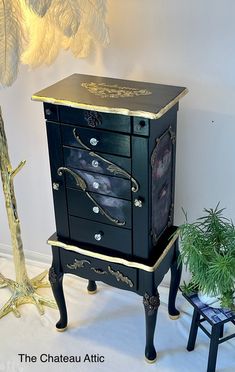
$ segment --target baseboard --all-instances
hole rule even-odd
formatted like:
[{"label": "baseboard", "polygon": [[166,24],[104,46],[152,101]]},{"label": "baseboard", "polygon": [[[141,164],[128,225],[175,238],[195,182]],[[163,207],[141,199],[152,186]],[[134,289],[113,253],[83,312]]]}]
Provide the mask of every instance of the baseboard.
[{"label": "baseboard", "polygon": [[[29,262],[30,261],[34,263],[35,265],[40,266],[47,264],[45,265],[50,265],[51,263],[51,255],[44,254],[36,252],[37,251],[24,250],[25,259]],[[11,246],[6,244],[0,243],[0,256],[11,257],[12,257],[12,248]]]}]

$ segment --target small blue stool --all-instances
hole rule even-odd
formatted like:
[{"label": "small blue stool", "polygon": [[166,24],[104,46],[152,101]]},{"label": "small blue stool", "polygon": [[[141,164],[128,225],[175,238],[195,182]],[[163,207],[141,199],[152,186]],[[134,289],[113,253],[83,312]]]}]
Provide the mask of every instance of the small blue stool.
[{"label": "small blue stool", "polygon": [[[207,372],[214,372],[216,367],[216,362],[218,349],[218,345],[234,337],[235,337],[235,333],[232,334],[226,337],[223,337],[224,329],[224,324],[228,322],[232,322],[235,326],[235,312],[228,309],[222,308],[213,308],[201,302],[196,294],[187,295],[183,293],[183,295],[186,299],[194,308],[193,316],[190,331],[187,347],[187,350],[190,351],[194,350],[197,335],[198,327],[200,327],[205,334],[210,338],[210,344],[209,355],[208,359]],[[211,333],[201,324],[206,320],[211,326]]]}]

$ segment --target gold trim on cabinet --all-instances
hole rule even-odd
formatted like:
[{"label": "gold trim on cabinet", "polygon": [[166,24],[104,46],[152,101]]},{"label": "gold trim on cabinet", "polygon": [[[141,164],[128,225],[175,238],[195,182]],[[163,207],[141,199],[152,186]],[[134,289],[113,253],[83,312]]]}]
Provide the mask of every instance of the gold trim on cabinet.
[{"label": "gold trim on cabinet", "polygon": [[95,252],[90,251],[76,246],[67,244],[56,240],[51,240],[50,238],[47,242],[49,245],[59,247],[64,249],[70,251],[76,252],[86,256],[95,258],[114,263],[122,264],[122,265],[126,266],[143,270],[149,272],[154,272],[159,266],[168,253],[179,236],[179,231],[174,234],[174,235],[159,258],[158,259],[153,266],[148,266],[148,265],[132,261],[129,261],[125,259],[117,257],[113,257]]},{"label": "gold trim on cabinet", "polygon": [[31,99],[35,101],[45,102],[59,105],[77,108],[108,113],[120,114],[128,116],[135,116],[144,118],[153,119],[153,120],[158,119],[164,115],[168,111],[182,98],[188,93],[188,89],[186,87],[184,90],[157,113],[153,112],[144,111],[136,110],[131,110],[127,108],[120,108],[101,106],[88,104],[84,103],[65,100],[61,99],[57,99],[52,97],[46,97],[35,95],[33,95]]}]

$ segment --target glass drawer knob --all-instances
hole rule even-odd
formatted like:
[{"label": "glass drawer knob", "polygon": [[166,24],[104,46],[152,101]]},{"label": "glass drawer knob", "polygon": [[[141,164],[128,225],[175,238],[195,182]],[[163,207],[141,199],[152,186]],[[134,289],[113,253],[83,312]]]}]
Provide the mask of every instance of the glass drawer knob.
[{"label": "glass drawer knob", "polygon": [[90,143],[92,146],[96,146],[97,145],[99,141],[95,138],[92,138],[90,139]]},{"label": "glass drawer knob", "polygon": [[101,233],[96,233],[94,236],[94,237],[96,241],[100,241],[102,239],[102,235],[104,234]]},{"label": "glass drawer knob", "polygon": [[93,187],[94,189],[98,189],[99,187],[99,183],[97,182],[93,182]]},{"label": "glass drawer knob", "polygon": [[142,208],[143,205],[142,200],[138,199],[135,199],[134,202],[134,206],[137,207]]},{"label": "glass drawer knob", "polygon": [[57,191],[58,191],[60,186],[59,183],[53,182],[53,186],[52,184],[54,190]]},{"label": "glass drawer knob", "polygon": [[92,166],[96,168],[99,166],[99,162],[97,160],[93,160],[92,162]]},{"label": "glass drawer knob", "polygon": [[97,214],[99,213],[99,207],[95,206],[93,208],[93,212]]},{"label": "glass drawer knob", "polygon": [[47,116],[50,116],[52,113],[50,109],[46,109],[45,112]]}]

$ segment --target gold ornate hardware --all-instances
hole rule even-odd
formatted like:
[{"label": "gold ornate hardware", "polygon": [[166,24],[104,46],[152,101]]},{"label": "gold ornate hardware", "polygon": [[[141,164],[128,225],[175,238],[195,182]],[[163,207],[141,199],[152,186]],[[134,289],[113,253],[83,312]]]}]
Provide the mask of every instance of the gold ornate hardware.
[{"label": "gold ornate hardware", "polygon": [[88,125],[89,126],[94,128],[102,124],[102,118],[100,114],[98,112],[94,111],[85,111],[84,118],[87,121]]},{"label": "gold ornate hardware", "polygon": [[0,288],[7,287],[13,292],[10,298],[0,310],[0,319],[12,311],[16,317],[21,317],[17,306],[30,303],[34,304],[38,309],[40,314],[44,313],[43,305],[57,308],[55,301],[51,299],[45,298],[37,293],[37,288],[48,287],[49,285],[48,281],[43,281],[49,271],[46,270],[32,279],[31,280],[28,276],[25,263],[25,258],[23,248],[23,244],[21,236],[20,222],[17,211],[17,206],[14,188],[14,178],[24,165],[25,161],[20,162],[20,163],[16,169],[12,169],[8,151],[7,140],[4,127],[4,123],[2,118],[1,109],[0,110],[0,170],[7,214],[9,227],[11,236],[13,256],[15,269],[15,280],[9,279],[0,274]]},{"label": "gold ornate hardware", "polygon": [[117,84],[113,84],[97,83],[93,82],[87,83],[83,82],[85,83],[81,83],[81,86],[87,89],[89,92],[102,98],[121,98],[128,97],[143,96],[150,95],[153,93],[152,92],[146,89],[139,89],[131,87],[118,86]]},{"label": "gold ornate hardware", "polygon": [[[131,187],[132,192],[136,192],[139,190],[139,186],[137,181],[126,171],[121,168],[114,163],[101,156],[94,152],[92,152],[90,148],[83,143],[79,135],[78,134],[76,129],[74,129],[73,132],[75,138],[80,145],[87,150],[90,151],[89,155],[97,158],[103,161],[110,166],[107,167],[107,170],[111,173],[115,175],[121,175],[127,177],[132,183],[132,189]],[[93,161],[92,164],[93,166]]]},{"label": "gold ornate hardware", "polygon": [[90,261],[86,260],[79,260],[75,259],[73,264],[67,264],[67,267],[70,269],[76,270],[77,269],[84,268],[84,264],[86,263],[90,265]]},{"label": "gold ornate hardware", "polygon": [[154,295],[150,296],[147,292],[145,293],[143,298],[143,302],[147,315],[150,316],[154,314],[157,310],[160,305],[160,300],[159,293],[156,289],[156,295]]},{"label": "gold ornate hardware", "polygon": [[53,186],[52,184],[54,190],[57,191],[58,191],[60,186],[59,183],[53,182]]},{"label": "gold ornate hardware", "polygon": [[98,268],[91,267],[91,271],[92,269],[96,274],[103,275],[107,274],[107,272],[101,269],[96,269]]},{"label": "gold ornate hardware", "polygon": [[125,276],[119,271],[117,271],[113,270],[111,266],[109,264],[108,269],[109,273],[115,277],[118,282],[120,281],[125,283],[131,287],[131,289],[134,285],[132,281],[126,276]]},{"label": "gold ornate hardware", "polygon": [[70,169],[66,167],[59,167],[57,171],[58,175],[61,176],[63,175],[63,172],[66,172],[70,174],[74,179],[76,183],[76,185],[80,187],[85,193],[88,197],[95,205],[95,206],[99,208],[100,213],[106,217],[107,219],[116,224],[120,226],[124,226],[126,223],[125,221],[121,221],[109,215],[109,213],[102,208],[87,190],[88,187],[86,181],[79,175]]},{"label": "gold ornate hardware", "polygon": [[171,206],[168,219],[168,226],[171,226],[173,222],[174,207],[174,203],[172,203]]},{"label": "gold ornate hardware", "polygon": [[134,199],[134,206],[137,207],[142,208],[143,204],[142,200],[138,199]]},{"label": "gold ornate hardware", "polygon": [[49,270],[49,275],[48,273],[49,280],[51,284],[55,284],[56,283],[58,279],[58,275],[57,275],[53,266],[51,266],[51,268]]},{"label": "gold ornate hardware", "polygon": [[171,127],[170,125],[169,130],[172,142],[172,144],[175,144],[176,140],[176,135],[174,131],[173,132]]}]

